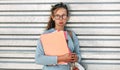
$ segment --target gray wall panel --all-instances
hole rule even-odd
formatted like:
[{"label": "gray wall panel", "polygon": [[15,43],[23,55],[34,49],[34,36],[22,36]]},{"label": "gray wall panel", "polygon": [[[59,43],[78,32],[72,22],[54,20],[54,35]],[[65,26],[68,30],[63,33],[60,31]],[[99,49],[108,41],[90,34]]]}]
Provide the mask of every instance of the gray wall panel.
[{"label": "gray wall panel", "polygon": [[120,68],[120,17],[120,1],[118,0],[91,0],[93,1],[87,0],[0,0],[0,70],[41,70],[43,65],[39,65],[35,64],[35,60],[34,59],[37,40],[44,31],[47,24],[48,18],[49,18],[51,5],[52,5],[59,2],[65,2],[70,8],[70,14],[71,16],[68,24],[67,25],[68,29],[72,29],[77,35],[79,40],[82,59],[82,64],[85,66],[86,70],[119,70]]}]

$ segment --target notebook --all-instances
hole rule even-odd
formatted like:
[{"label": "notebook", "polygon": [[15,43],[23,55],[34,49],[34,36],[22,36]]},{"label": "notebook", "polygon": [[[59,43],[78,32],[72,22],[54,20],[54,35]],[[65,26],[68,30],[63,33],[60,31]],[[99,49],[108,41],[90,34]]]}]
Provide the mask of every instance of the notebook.
[{"label": "notebook", "polygon": [[[57,31],[50,33],[41,35],[40,37],[42,44],[45,54],[45,55],[54,56],[58,56],[63,55],[67,53],[70,53],[70,51],[67,45],[66,38],[65,34],[67,34],[63,31]],[[61,63],[57,63],[60,64],[65,63],[63,62],[59,62]]]}]

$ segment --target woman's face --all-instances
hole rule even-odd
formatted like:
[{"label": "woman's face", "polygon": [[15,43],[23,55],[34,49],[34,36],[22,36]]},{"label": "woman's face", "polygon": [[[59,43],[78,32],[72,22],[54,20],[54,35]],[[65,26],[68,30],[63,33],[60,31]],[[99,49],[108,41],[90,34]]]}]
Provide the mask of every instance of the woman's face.
[{"label": "woman's face", "polygon": [[68,19],[67,12],[67,10],[63,8],[59,8],[55,10],[53,15],[52,18],[55,22],[55,26],[65,26],[66,23]]}]

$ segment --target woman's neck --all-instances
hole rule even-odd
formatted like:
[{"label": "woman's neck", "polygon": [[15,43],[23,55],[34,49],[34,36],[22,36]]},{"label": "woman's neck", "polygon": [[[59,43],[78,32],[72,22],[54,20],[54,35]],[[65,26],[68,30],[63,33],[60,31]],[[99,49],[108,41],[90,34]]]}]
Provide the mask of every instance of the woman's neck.
[{"label": "woman's neck", "polygon": [[55,27],[55,30],[59,30],[59,31],[63,30],[64,32],[64,27]]}]

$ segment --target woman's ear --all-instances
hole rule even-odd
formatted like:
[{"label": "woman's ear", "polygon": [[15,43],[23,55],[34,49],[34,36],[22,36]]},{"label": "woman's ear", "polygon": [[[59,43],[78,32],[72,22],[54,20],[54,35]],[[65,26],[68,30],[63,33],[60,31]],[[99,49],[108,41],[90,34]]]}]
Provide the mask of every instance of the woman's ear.
[{"label": "woman's ear", "polygon": [[55,20],[53,15],[51,15],[51,17],[53,20],[54,21]]}]

